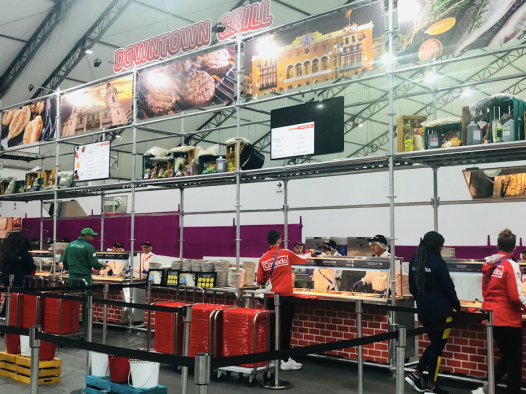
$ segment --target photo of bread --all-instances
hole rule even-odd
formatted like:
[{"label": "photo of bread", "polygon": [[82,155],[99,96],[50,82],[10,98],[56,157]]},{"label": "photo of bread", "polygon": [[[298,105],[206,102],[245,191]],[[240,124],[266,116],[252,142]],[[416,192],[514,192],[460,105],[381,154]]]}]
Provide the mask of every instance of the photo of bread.
[{"label": "photo of bread", "polygon": [[28,122],[30,121],[31,113],[29,106],[25,106],[20,109],[16,111],[11,122],[9,126],[9,133],[7,138],[9,142],[9,140],[19,135],[25,128]]}]

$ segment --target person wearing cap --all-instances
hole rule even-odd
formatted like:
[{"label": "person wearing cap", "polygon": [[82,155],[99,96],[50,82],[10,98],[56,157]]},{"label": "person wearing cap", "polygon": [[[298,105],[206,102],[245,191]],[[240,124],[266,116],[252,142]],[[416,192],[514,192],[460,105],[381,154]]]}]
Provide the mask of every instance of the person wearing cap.
[{"label": "person wearing cap", "polygon": [[[116,277],[122,275],[125,264],[125,262],[123,261],[115,261],[111,260],[106,262],[108,266],[104,269],[100,271],[99,275],[103,275],[110,274],[110,271],[113,277]],[[123,244],[119,242],[114,244],[112,248],[113,252],[120,252],[124,251]]]},{"label": "person wearing cap", "polygon": [[152,246],[150,242],[143,242],[141,246],[142,246],[142,254],[139,255],[139,266],[132,271],[139,273],[142,279],[147,277],[148,272],[150,263],[157,263],[157,259],[156,255],[152,251]]},{"label": "person wearing cap", "polygon": [[[312,278],[314,285],[314,290],[322,290],[326,291],[335,290],[336,286],[336,270],[330,269],[316,268],[313,273]],[[327,242],[319,246],[319,250],[322,252],[320,256],[331,256],[331,248]]]},{"label": "person wearing cap", "polygon": [[[101,264],[96,257],[96,251],[91,243],[97,234],[90,228],[84,228],[81,232],[80,237],[67,245],[62,255],[62,260],[64,267],[68,272],[70,279],[85,279],[87,287],[92,285],[92,268],[98,270],[106,266],[106,264]],[[76,287],[77,283],[71,282],[70,285]],[[87,294],[91,294],[90,290]]]},{"label": "person wearing cap", "polygon": [[[304,268],[294,268],[293,271],[293,286],[295,286],[299,288],[307,288],[307,283],[303,282],[297,283],[295,283],[295,278],[296,274],[305,274],[312,277],[313,271],[312,269]],[[302,256],[303,254],[303,244],[299,242],[294,244],[294,253],[298,256]]]},{"label": "person wearing cap", "polygon": [[[389,274],[388,272],[374,271],[367,271],[364,277],[353,285],[353,291],[365,284],[371,284],[374,291],[384,294],[387,290],[388,286],[388,278]],[[389,252],[387,244],[388,244],[387,239],[382,235],[376,235],[376,236],[368,240],[371,244],[371,249],[375,257],[389,258],[392,256]]]}]

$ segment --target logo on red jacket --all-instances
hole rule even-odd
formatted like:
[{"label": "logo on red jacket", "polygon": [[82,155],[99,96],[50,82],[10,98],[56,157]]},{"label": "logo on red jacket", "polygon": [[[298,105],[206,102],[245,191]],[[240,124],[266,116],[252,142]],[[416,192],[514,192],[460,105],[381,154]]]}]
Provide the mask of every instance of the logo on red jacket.
[{"label": "logo on red jacket", "polygon": [[[288,256],[281,256],[283,257],[278,257],[274,266],[274,269],[281,266],[287,266],[288,264]],[[271,269],[274,258],[271,259],[263,262],[262,263],[263,268],[265,271],[269,271]]]},{"label": "logo on red jacket", "polygon": [[504,272],[504,268],[500,266],[496,267],[492,275],[492,277],[502,278]]}]

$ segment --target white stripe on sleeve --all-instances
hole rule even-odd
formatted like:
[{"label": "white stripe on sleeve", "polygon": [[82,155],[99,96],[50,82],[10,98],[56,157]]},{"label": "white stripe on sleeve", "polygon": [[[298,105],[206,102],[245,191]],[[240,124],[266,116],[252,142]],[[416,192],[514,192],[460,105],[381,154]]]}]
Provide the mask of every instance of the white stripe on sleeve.
[{"label": "white stripe on sleeve", "polygon": [[526,307],[526,298],[522,290],[522,281],[521,283],[522,274],[520,270],[520,268],[518,264],[512,260],[507,260],[509,261],[513,269],[513,273],[515,277],[515,281],[517,286],[517,290],[519,295],[519,298],[524,307],[525,309]]}]

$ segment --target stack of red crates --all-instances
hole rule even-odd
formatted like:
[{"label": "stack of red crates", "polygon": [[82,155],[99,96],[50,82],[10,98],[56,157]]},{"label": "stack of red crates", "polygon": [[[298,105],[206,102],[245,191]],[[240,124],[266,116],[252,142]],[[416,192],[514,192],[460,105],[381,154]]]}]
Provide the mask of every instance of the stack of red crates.
[{"label": "stack of red crates", "polygon": [[[80,302],[68,300],[62,300],[62,334],[71,334],[79,331],[79,312]],[[43,330],[49,333],[60,334],[59,324],[60,326],[60,300],[55,298],[45,298],[45,312]],[[72,329],[73,322],[74,318],[75,324],[74,332]],[[73,303],[75,304],[74,309],[73,308]],[[73,319],[73,312],[75,316]]]},{"label": "stack of red crates", "polygon": [[37,321],[37,296],[29,295],[25,294],[19,296],[24,298],[21,304],[20,314],[19,318],[20,320],[19,322],[21,327],[28,328],[34,325],[42,325],[44,319],[45,313],[45,298],[41,296],[39,300],[40,308],[39,315]]},{"label": "stack of red crates", "polygon": [[[155,311],[155,331],[154,350],[158,352],[174,354],[174,313],[168,312]],[[178,313],[176,318],[177,320],[178,333],[177,344],[177,354],[181,356],[183,348],[183,335],[184,325],[182,313]],[[178,307],[188,305],[188,303],[182,302],[161,302],[156,304],[156,305],[168,307]]]},{"label": "stack of red crates", "polygon": [[[266,323],[268,316],[265,314],[258,316],[256,323],[256,343],[257,349],[254,349],[254,320],[256,315],[263,310],[247,308],[236,308],[223,311],[223,357],[242,355],[265,352],[266,350]],[[240,366],[251,368],[254,364],[245,364]],[[266,363],[262,362],[257,365],[262,366]]]},{"label": "stack of red crates", "polygon": [[[190,326],[190,335],[189,356],[194,358],[196,353],[209,353],[213,354],[215,349],[218,352],[215,357],[221,357],[221,347],[214,344],[212,344],[212,349],[209,349],[209,345],[210,335],[214,336],[214,333],[209,333],[210,321],[210,315],[214,310],[228,308],[226,305],[210,304],[196,304],[192,306],[192,318]],[[221,311],[217,319],[217,332],[215,336],[220,343],[222,340],[222,320]],[[212,331],[214,328],[213,321],[212,323]]]}]

